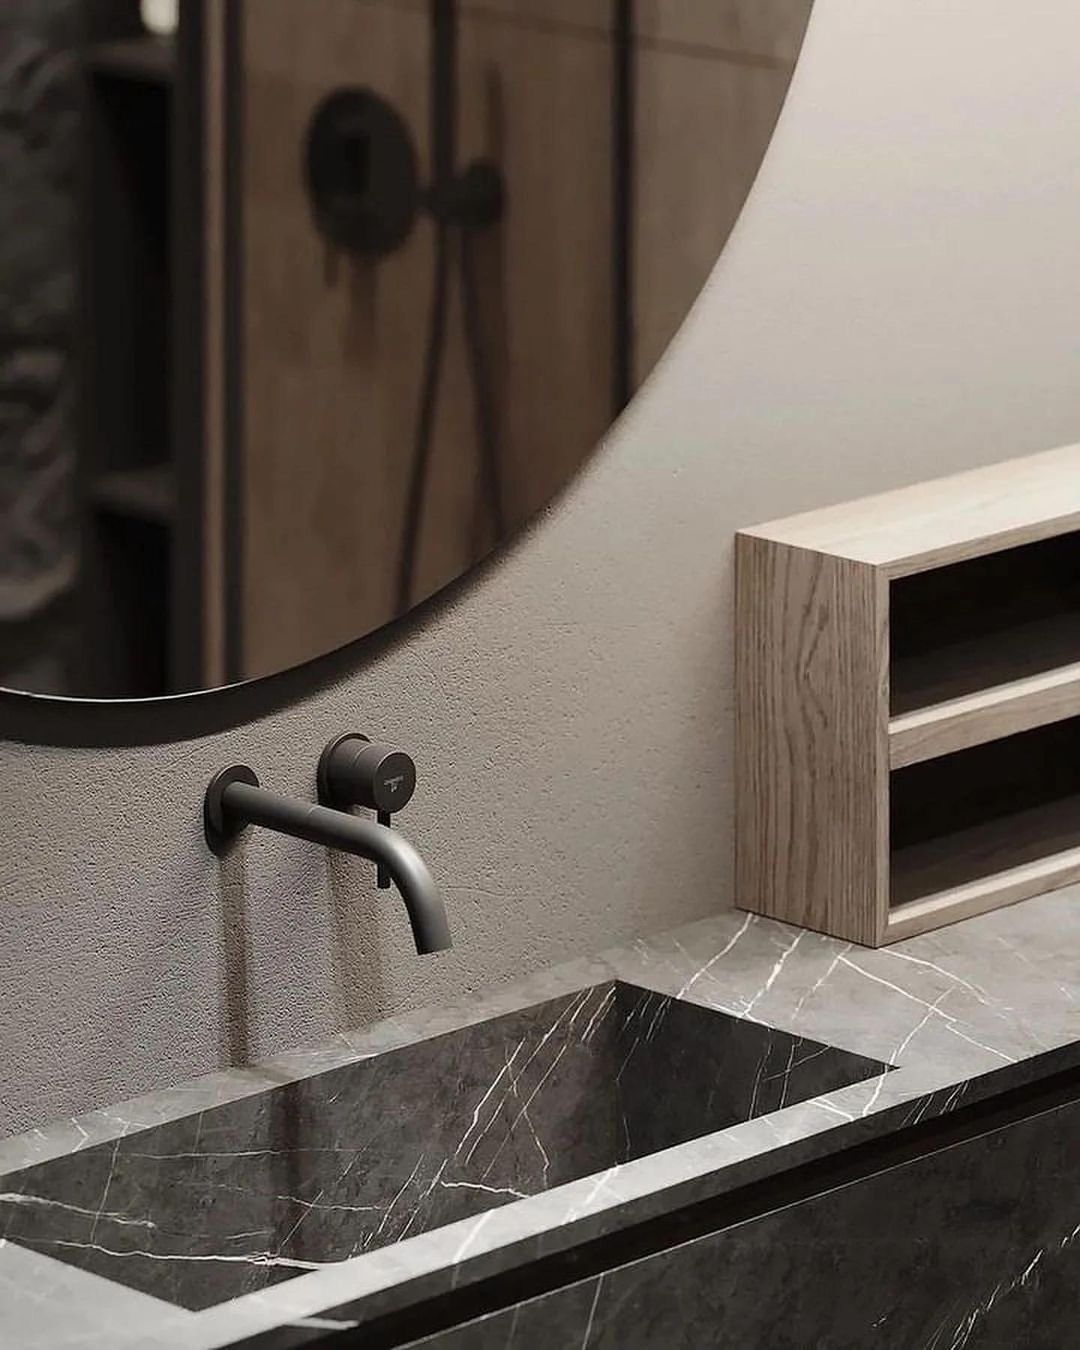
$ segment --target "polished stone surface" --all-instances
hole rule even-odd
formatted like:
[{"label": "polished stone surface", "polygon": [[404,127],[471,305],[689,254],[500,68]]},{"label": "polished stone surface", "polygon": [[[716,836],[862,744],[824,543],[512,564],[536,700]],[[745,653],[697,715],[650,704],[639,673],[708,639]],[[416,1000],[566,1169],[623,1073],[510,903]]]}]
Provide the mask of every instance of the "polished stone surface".
[{"label": "polished stone surface", "polygon": [[195,1310],[396,1242],[882,1073],[883,1064],[618,981],[547,1002],[8,1175],[0,1189],[0,1234],[6,1239]]},{"label": "polished stone surface", "polygon": [[1080,1307],[1080,1237],[1075,1190],[1080,1149],[1080,1105],[1073,1103],[790,1205],[410,1344],[418,1350],[633,1350],[767,1347],[771,1350],[861,1350],[874,1345],[900,1350],[1062,1350],[1076,1344]]},{"label": "polished stone surface", "polygon": [[[0,1143],[0,1174],[15,1172],[232,1102],[490,1019],[618,980],[896,1066],[892,1071],[765,1114],[462,1219],[194,1313],[113,1283],[114,1302],[132,1299],[127,1338],[103,1320],[97,1340],[87,1334],[85,1298],[78,1311],[66,1290],[98,1277],[12,1242],[0,1243],[0,1336],[19,1346],[154,1347],[207,1350],[268,1329],[355,1323],[449,1288],[458,1288],[550,1253],[820,1157],[1080,1063],[1080,890],[1072,887],[874,952],[737,911],[529,978],[508,989],[392,1020],[262,1066],[219,1074]],[[73,1312],[67,1341],[54,1318],[48,1341],[37,1337],[37,1304],[62,1287]],[[25,1280],[27,1261],[35,1263],[36,1279]]]}]

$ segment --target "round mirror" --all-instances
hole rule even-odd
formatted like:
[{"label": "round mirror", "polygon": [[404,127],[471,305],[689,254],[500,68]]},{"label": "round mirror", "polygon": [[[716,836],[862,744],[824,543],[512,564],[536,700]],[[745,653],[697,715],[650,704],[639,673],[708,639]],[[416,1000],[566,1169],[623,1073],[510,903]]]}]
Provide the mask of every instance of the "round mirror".
[{"label": "round mirror", "polygon": [[10,690],[92,699],[152,698],[254,679],[303,663],[370,633],[456,579],[516,532],[566,484],[661,356],[722,250],[764,155],[790,80],[813,0],[219,0],[151,7],[134,0],[36,0],[0,16],[0,684]]}]

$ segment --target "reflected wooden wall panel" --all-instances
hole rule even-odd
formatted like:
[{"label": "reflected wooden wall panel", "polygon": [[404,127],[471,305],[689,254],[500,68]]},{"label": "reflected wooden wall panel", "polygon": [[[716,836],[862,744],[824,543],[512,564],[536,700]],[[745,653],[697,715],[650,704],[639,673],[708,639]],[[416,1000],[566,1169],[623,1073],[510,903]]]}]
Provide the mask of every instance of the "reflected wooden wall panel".
[{"label": "reflected wooden wall panel", "polygon": [[567,480],[609,424],[612,358],[611,51],[608,41],[557,32],[539,32],[525,23],[472,22],[463,20],[461,50],[463,76],[462,139],[464,154],[490,154],[505,165],[509,208],[500,232],[483,241],[490,280],[488,315],[501,324],[504,347],[500,366],[509,498],[518,516],[531,514]]},{"label": "reflected wooden wall panel", "polygon": [[404,511],[404,467],[417,374],[407,356],[421,349],[425,330],[424,300],[430,285],[430,250],[421,231],[379,267],[331,251],[314,228],[300,173],[309,119],[322,98],[338,85],[366,84],[393,100],[414,127],[421,147],[425,141],[427,28],[423,12],[340,0],[257,0],[244,6],[243,394],[245,403],[241,514],[243,527],[243,659],[245,675],[290,664],[335,646],[380,621],[390,601],[392,582],[382,561],[391,547],[394,523]]},{"label": "reflected wooden wall panel", "polygon": [[[392,608],[430,304],[434,228],[423,219],[404,249],[374,266],[329,250],[314,230],[299,174],[302,146],[311,114],[323,97],[338,85],[365,84],[395,102],[413,129],[427,176],[427,6],[342,0],[260,0],[245,11],[243,468],[244,674],[281,667],[349,640],[387,618]],[[488,363],[499,419],[508,518],[518,523],[549,498],[606,429],[610,410],[610,52],[606,40],[497,14],[463,12],[460,25],[459,164],[480,153],[496,157],[506,173],[508,212],[499,228],[476,242]],[[491,520],[477,493],[479,462],[462,322],[460,279],[455,271],[416,585],[418,597],[461,571],[491,543]]]},{"label": "reflected wooden wall panel", "polygon": [[669,45],[704,47],[745,60],[773,59],[789,67],[794,65],[801,47],[811,8],[811,0],[634,0],[637,30],[644,40],[655,39]]},{"label": "reflected wooden wall panel", "polygon": [[[411,126],[428,177],[429,0],[250,0],[245,7],[244,268],[244,666],[247,674],[278,668],[340,644],[381,623],[392,611],[430,303],[434,227],[423,219],[404,248],[375,266],[331,251],[315,233],[299,167],[307,125],[318,102],[338,85],[368,85],[394,102]],[[612,0],[460,0],[458,164],[478,155],[495,159],[506,174],[508,210],[498,229],[476,239],[486,360],[497,418],[506,520],[515,528],[563,485],[604,433],[610,420],[614,339],[612,281]],[[810,9],[809,0],[637,0],[634,290],[636,379],[645,378],[682,321],[728,237],[773,131]],[[492,541],[492,514],[477,485],[481,469],[463,327],[460,275],[455,271],[414,596],[424,595],[466,568]]]}]

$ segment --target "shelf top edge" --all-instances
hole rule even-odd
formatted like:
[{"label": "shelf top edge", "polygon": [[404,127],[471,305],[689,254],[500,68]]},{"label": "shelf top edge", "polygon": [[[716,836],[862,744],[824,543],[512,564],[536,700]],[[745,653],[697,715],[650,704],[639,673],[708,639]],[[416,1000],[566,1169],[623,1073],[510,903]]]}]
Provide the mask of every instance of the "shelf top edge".
[{"label": "shelf top edge", "polygon": [[738,534],[881,569],[890,576],[902,576],[1048,538],[1080,528],[1080,445],[1069,445],[745,528]]}]

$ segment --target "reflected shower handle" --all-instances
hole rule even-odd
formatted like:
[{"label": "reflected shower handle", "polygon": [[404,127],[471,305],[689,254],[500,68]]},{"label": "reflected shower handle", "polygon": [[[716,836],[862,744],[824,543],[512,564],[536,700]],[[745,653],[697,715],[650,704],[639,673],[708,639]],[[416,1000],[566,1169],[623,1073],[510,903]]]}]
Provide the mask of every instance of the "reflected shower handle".
[{"label": "reflected shower handle", "polygon": [[[378,823],[389,828],[394,814],[406,806],[413,796],[416,785],[416,765],[409,755],[394,747],[372,741],[362,733],[346,733],[329,742],[320,756],[317,773],[318,798],[321,804],[341,810],[361,806],[376,812]],[[377,884],[380,889],[389,889],[392,880],[380,864],[377,875]]]}]

